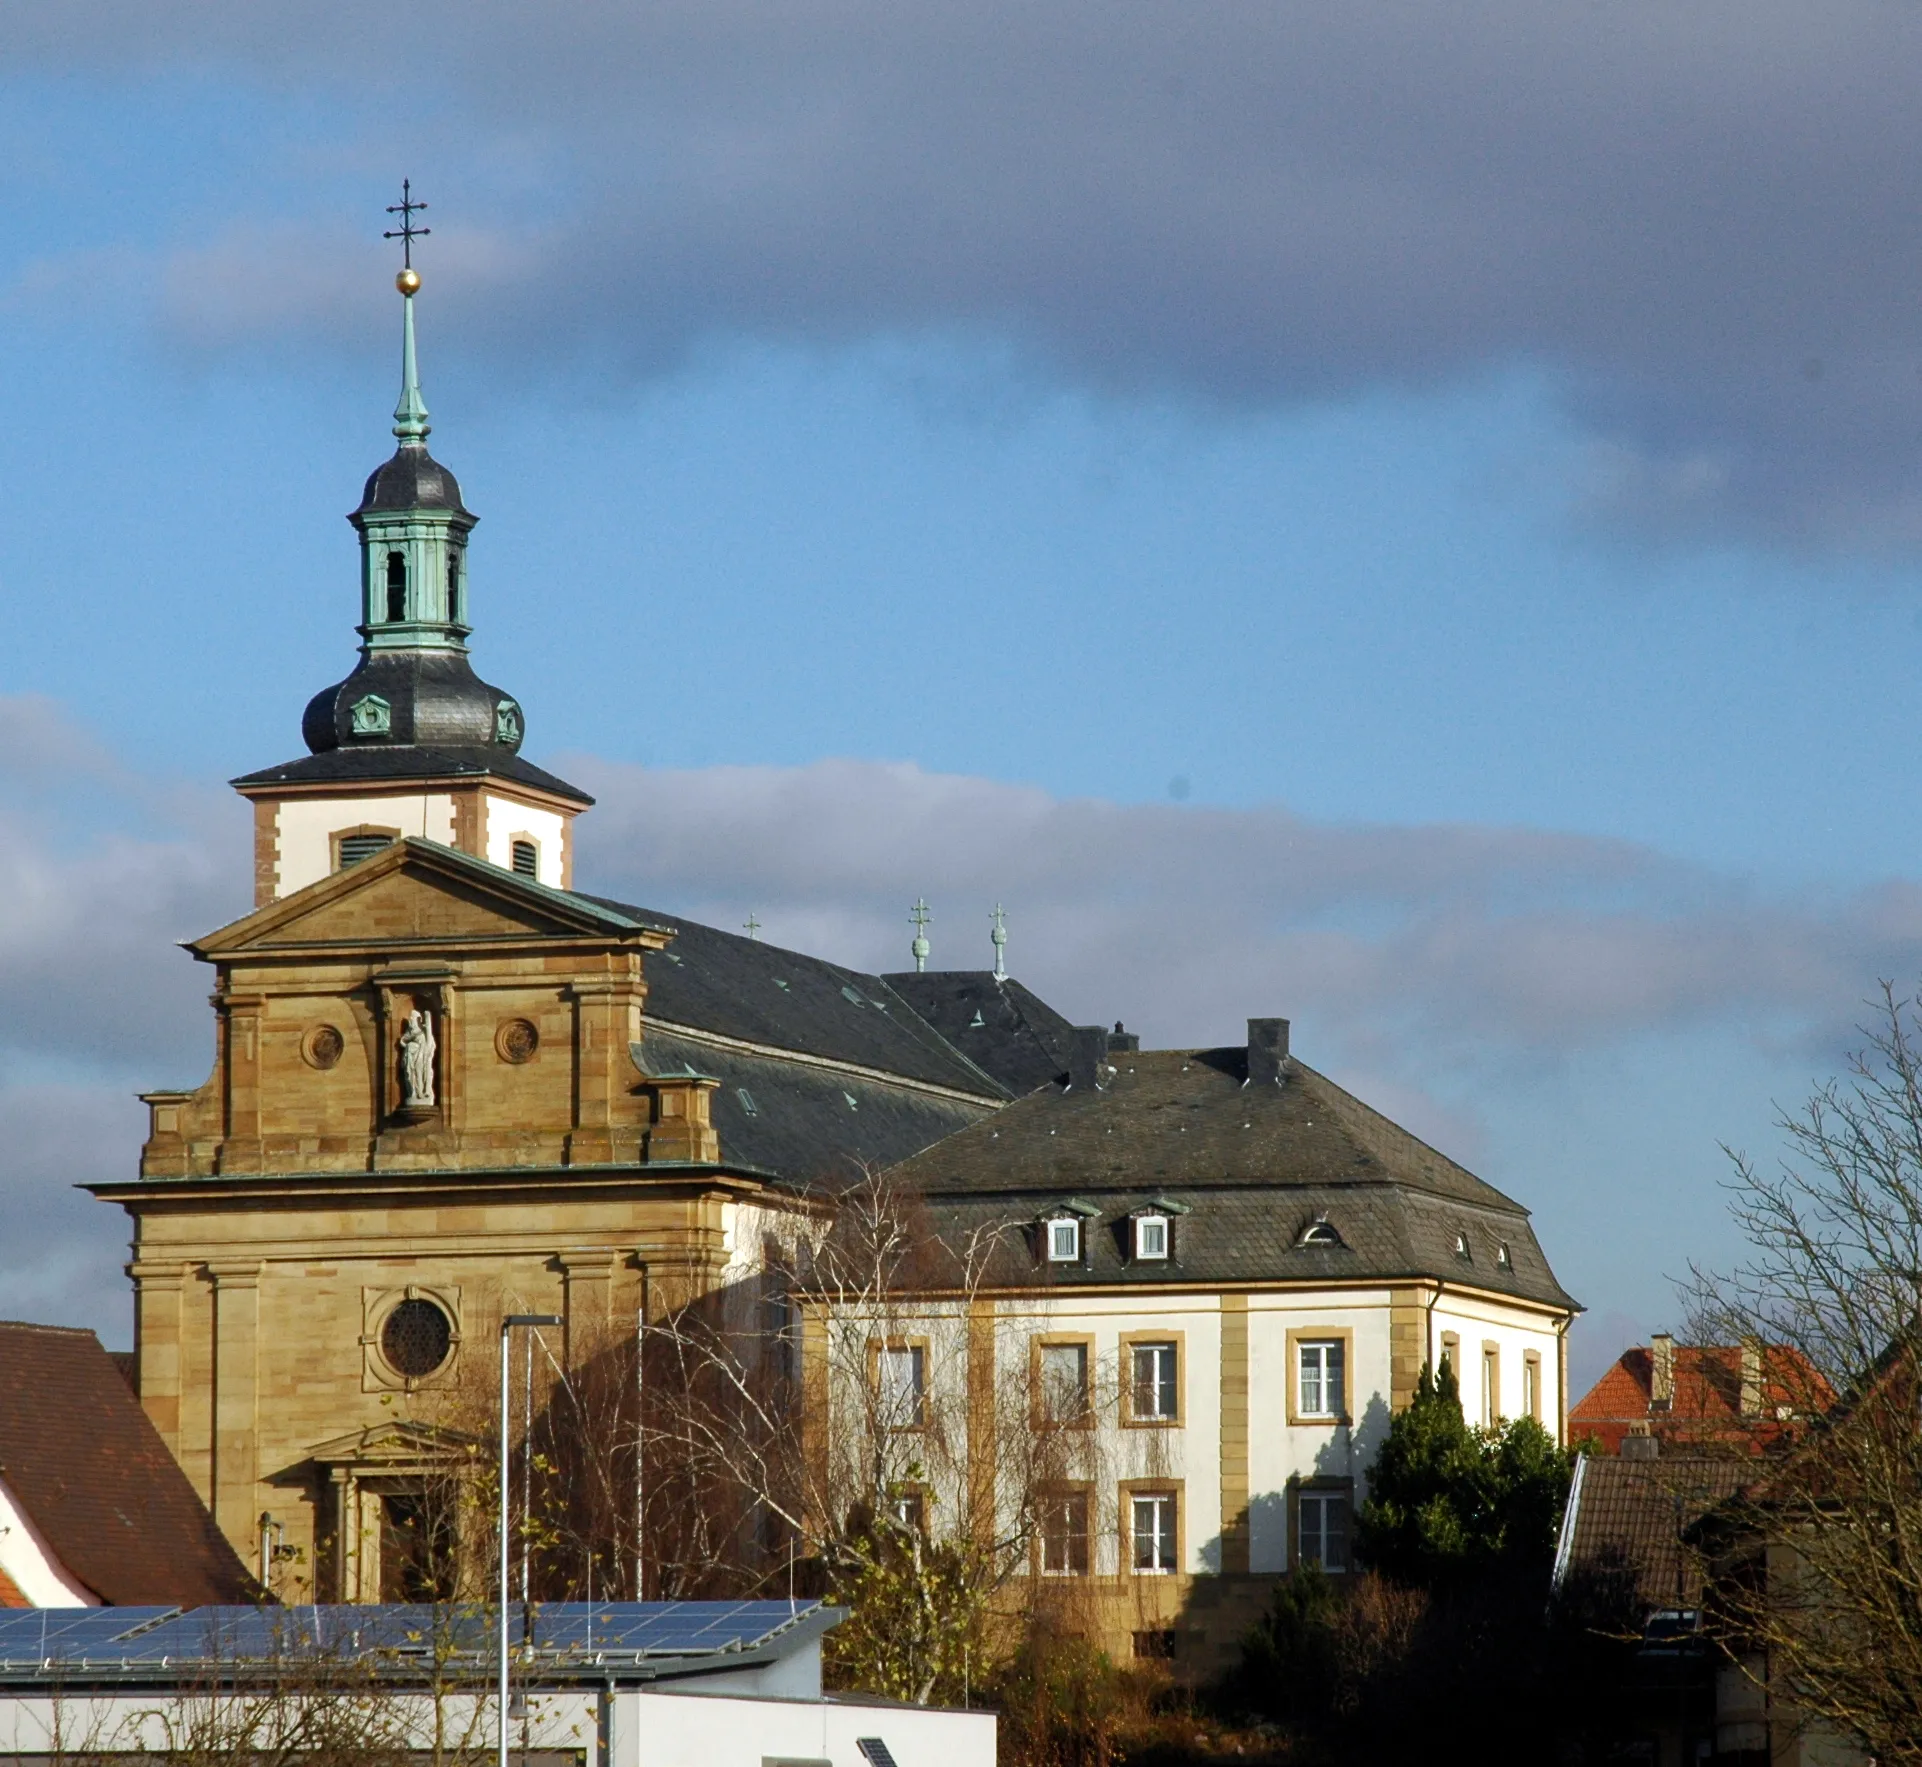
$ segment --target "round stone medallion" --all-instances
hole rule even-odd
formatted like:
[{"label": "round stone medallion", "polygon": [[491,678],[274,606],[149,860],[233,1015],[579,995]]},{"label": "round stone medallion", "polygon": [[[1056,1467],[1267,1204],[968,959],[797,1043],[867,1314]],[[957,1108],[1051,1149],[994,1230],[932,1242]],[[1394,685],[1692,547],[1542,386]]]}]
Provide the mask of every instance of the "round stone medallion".
[{"label": "round stone medallion", "polygon": [[495,1041],[498,1054],[503,1061],[512,1064],[520,1064],[531,1060],[537,1051],[540,1039],[537,1027],[531,1022],[521,1017],[503,1021],[497,1032]]},{"label": "round stone medallion", "polygon": [[332,1024],[321,1024],[310,1029],[303,1040],[302,1053],[305,1060],[313,1067],[323,1071],[335,1067],[341,1059],[346,1047],[344,1034]]}]

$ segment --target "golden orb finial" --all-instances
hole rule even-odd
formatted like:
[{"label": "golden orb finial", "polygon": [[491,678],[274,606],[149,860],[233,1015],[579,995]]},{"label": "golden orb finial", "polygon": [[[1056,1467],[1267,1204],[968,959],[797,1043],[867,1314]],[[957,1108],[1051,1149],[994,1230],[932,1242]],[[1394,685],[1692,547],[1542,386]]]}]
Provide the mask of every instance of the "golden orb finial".
[{"label": "golden orb finial", "polygon": [[395,281],[397,289],[405,296],[410,297],[417,292],[421,284],[421,278],[413,268],[407,267],[397,274]]}]

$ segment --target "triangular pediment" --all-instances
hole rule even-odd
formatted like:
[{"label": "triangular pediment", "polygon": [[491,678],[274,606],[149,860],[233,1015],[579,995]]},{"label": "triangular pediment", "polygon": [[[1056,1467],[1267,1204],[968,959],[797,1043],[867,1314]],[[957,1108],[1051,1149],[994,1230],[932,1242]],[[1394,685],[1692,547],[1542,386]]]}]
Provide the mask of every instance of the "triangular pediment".
[{"label": "triangular pediment", "polygon": [[210,961],[273,950],[405,945],[411,948],[482,945],[503,941],[602,937],[653,948],[665,943],[669,934],[566,891],[555,890],[450,847],[409,837],[366,860],[271,903],[189,945],[194,954]]},{"label": "triangular pediment", "polygon": [[467,1433],[438,1426],[402,1420],[382,1422],[320,1443],[311,1450],[309,1458],[320,1466],[353,1466],[363,1470],[384,1465],[464,1458],[480,1445],[480,1439]]}]

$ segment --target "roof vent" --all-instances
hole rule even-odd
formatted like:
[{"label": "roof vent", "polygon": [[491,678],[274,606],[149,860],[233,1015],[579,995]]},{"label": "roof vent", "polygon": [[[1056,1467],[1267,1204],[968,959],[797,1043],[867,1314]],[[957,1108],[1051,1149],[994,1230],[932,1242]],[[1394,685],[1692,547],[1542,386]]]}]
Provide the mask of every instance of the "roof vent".
[{"label": "roof vent", "polygon": [[1289,1020],[1282,1018],[1251,1018],[1247,1021],[1248,1031],[1247,1054],[1247,1079],[1252,1084],[1280,1084],[1289,1050]]},{"label": "roof vent", "polygon": [[1107,1063],[1108,1033],[1102,1026],[1082,1026],[1073,1028],[1068,1073],[1069,1088],[1095,1090],[1105,1087],[1112,1070]]}]

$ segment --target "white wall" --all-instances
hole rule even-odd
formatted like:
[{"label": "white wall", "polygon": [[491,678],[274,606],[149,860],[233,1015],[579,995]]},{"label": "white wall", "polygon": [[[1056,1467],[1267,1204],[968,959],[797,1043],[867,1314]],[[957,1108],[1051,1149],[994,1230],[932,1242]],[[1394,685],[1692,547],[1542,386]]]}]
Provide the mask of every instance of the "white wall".
[{"label": "white wall", "polygon": [[1482,1424],[1482,1355],[1484,1343],[1493,1343],[1499,1351],[1499,1416],[1508,1421],[1524,1415],[1523,1369],[1526,1351],[1538,1353],[1541,1364],[1541,1421],[1552,1436],[1557,1432],[1560,1404],[1558,1335],[1537,1316],[1497,1301],[1458,1295],[1445,1290],[1430,1311],[1428,1358],[1434,1367],[1440,1364],[1443,1334],[1454,1333],[1460,1340],[1461,1364],[1457,1370],[1465,1416],[1471,1424]]},{"label": "white wall", "polygon": [[4,1571],[33,1607],[90,1607],[100,1605],[99,1599],[67,1571],[4,1480],[0,1477],[0,1570]]},{"label": "white wall", "polygon": [[275,895],[284,897],[331,874],[333,833],[365,824],[399,829],[403,836],[414,836],[451,846],[454,841],[454,805],[452,796],[442,793],[415,793],[362,798],[317,797],[284,799],[277,807],[276,824],[278,859]]},{"label": "white wall", "polygon": [[[867,1767],[857,1747],[859,1738],[880,1737],[900,1767],[994,1767],[996,1727],[992,1714],[812,1699],[711,1695],[699,1697],[658,1684],[660,1691],[627,1687],[616,1692],[610,1725],[611,1767],[757,1767],[766,1758],[830,1763],[832,1767]],[[189,1689],[175,1699],[149,1692],[51,1697],[0,1694],[0,1755],[81,1751],[110,1758],[166,1749],[169,1721],[189,1712],[205,1721],[206,1702]],[[597,1695],[573,1692],[539,1694],[530,1700],[529,1741],[534,1748],[580,1750],[591,1767],[600,1767]],[[442,1721],[457,1745],[486,1747],[493,1736],[494,1702],[460,1695],[443,1702]],[[433,1707],[418,1696],[397,1696],[410,1711],[417,1736],[424,1742],[433,1738]]]},{"label": "white wall", "polygon": [[489,792],[483,794],[484,838],[485,857],[501,867],[512,869],[512,840],[518,836],[534,839],[539,850],[537,881],[555,889],[563,887],[562,851],[566,819],[557,812],[535,808],[515,800]]},{"label": "white wall", "polygon": [[996,1721],[992,1714],[824,1700],[804,1703],[770,1699],[707,1699],[669,1692],[618,1695],[614,1726],[613,1767],[757,1767],[766,1758],[830,1763],[832,1767],[867,1767],[857,1745],[860,1738],[879,1737],[900,1767],[995,1767]]}]

